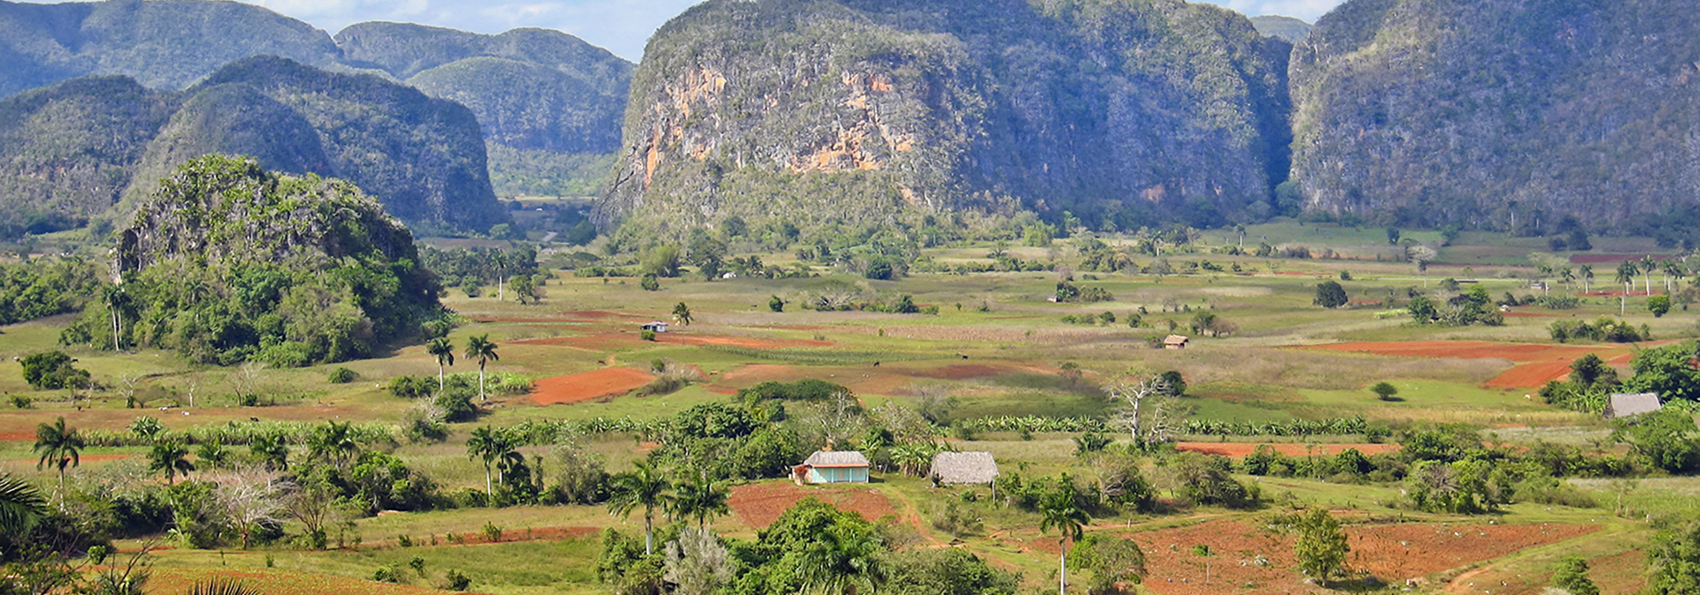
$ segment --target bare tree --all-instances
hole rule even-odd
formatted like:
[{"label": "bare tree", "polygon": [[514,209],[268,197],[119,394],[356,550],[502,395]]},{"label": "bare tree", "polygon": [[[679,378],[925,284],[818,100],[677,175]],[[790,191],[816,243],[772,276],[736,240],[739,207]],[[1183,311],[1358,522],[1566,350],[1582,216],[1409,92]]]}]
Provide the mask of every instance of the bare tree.
[{"label": "bare tree", "polygon": [[216,484],[215,494],[228,519],[236,524],[242,539],[243,550],[249,549],[252,528],[264,523],[278,523],[286,519],[286,485],[277,474],[255,466],[246,466],[218,476],[214,480]]},{"label": "bare tree", "polygon": [[139,378],[130,374],[124,374],[119,377],[118,382],[115,388],[117,395],[125,399],[126,407],[140,408],[146,405],[137,401]]},{"label": "bare tree", "polygon": [[184,378],[184,387],[187,393],[189,399],[188,408],[194,408],[194,404],[195,396],[202,382],[202,375],[198,372],[190,372]]},{"label": "bare tree", "polygon": [[906,443],[931,440],[933,436],[933,428],[926,418],[915,409],[889,401],[870,410],[871,417],[878,425],[890,431],[897,442]]},{"label": "bare tree", "polygon": [[230,376],[227,381],[231,384],[232,389],[241,403],[250,403],[255,401],[258,397],[261,379],[259,374],[260,366],[253,362],[247,362],[238,371]]},{"label": "bare tree", "polygon": [[820,438],[830,445],[843,444],[861,432],[865,424],[865,418],[860,404],[853,395],[845,391],[835,393],[824,401],[806,408],[799,420],[811,433],[818,432]]},{"label": "bare tree", "polygon": [[303,478],[301,484],[291,484],[287,486],[286,511],[289,516],[301,524],[303,529],[303,537],[309,547],[316,549],[324,549],[328,541],[328,530],[343,521],[344,511],[337,501],[337,490],[319,477]]},{"label": "bare tree", "polygon": [[1144,425],[1144,420],[1152,414],[1146,413],[1143,418],[1141,408],[1147,400],[1154,399],[1171,392],[1169,384],[1160,376],[1153,376],[1136,381],[1122,379],[1103,388],[1120,405],[1110,420],[1112,424],[1127,431],[1133,444],[1137,445],[1145,443],[1150,433],[1150,428]]}]

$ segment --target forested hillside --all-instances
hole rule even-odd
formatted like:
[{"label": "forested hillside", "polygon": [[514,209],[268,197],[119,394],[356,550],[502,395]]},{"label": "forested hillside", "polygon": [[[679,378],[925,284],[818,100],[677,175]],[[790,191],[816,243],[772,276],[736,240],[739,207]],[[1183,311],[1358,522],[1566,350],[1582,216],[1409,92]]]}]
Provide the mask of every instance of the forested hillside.
[{"label": "forested hillside", "polygon": [[1312,210],[1356,214],[1391,223],[1436,226],[1452,223],[1533,233],[1554,227],[1565,213],[1579,216],[1591,227],[1613,231],[1645,214],[1691,212],[1700,191],[1700,20],[1690,3],[1671,0],[1554,0],[1469,2],[1457,0],[1353,0],[1321,19],[1308,39],[1296,48],[1292,68],[1296,142],[1294,174]]},{"label": "forested hillside", "polygon": [[400,23],[364,23],[348,27],[335,36],[349,65],[383,71],[433,96],[464,104],[476,113],[492,146],[492,175],[501,194],[589,195],[600,193],[610,160],[605,157],[619,148],[621,127],[634,65],[606,51],[560,32],[540,29],[518,29],[494,36]]},{"label": "forested hillside", "polygon": [[907,209],[933,213],[973,206],[1004,210],[1018,203],[1057,221],[1070,211],[1090,227],[1136,227],[1170,217],[1209,226],[1248,212],[1268,214],[1272,188],[1287,172],[1286,42],[1259,36],[1245,17],[1218,7],[1174,1],[1033,4],[1022,0],[955,0],[918,4],[892,0],[716,1],[699,4],[666,25],[652,39],[634,82],[624,141],[609,197],[598,207],[603,226],[631,218],[641,227],[668,233],[737,215],[751,224],[784,217],[802,224],[878,222]]},{"label": "forested hillside", "polygon": [[0,0],[0,96],[92,74],[124,74],[151,88],[182,89],[229,62],[254,55],[276,55],[319,66],[333,64],[341,54],[329,35],[305,23],[247,3],[194,0],[127,0],[49,4],[17,3]]},{"label": "forested hillside", "polygon": [[233,63],[185,92],[151,91],[124,76],[78,79],[0,101],[0,221],[0,231],[8,235],[72,228],[94,220],[101,234],[132,209],[115,207],[123,197],[146,196],[176,165],[209,153],[254,155],[268,169],[348,178],[381,198],[393,214],[419,226],[483,231],[507,219],[491,191],[478,123],[466,108],[372,76],[332,74],[281,58],[261,57]]}]

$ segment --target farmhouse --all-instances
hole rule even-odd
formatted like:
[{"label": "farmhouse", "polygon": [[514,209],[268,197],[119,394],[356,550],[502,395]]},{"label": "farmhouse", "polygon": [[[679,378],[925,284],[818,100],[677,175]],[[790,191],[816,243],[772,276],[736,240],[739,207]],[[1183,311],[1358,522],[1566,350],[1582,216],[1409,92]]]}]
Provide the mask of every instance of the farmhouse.
[{"label": "farmhouse", "polygon": [[1188,337],[1177,335],[1170,335],[1164,339],[1164,348],[1170,350],[1182,350],[1188,347],[1190,340]]},{"label": "farmhouse", "polygon": [[999,474],[995,459],[990,452],[939,452],[934,458],[929,476],[940,485],[990,485]]},{"label": "farmhouse", "polygon": [[1649,393],[1639,393],[1635,394],[1611,394],[1603,414],[1605,419],[1614,419],[1655,412],[1661,410],[1661,404],[1657,394]]},{"label": "farmhouse", "polygon": [[867,458],[858,451],[817,451],[793,469],[792,478],[794,482],[814,484],[865,483],[869,481],[870,464]]},{"label": "farmhouse", "polygon": [[642,330],[651,331],[657,333],[668,333],[668,323],[661,321],[653,321],[640,326]]}]

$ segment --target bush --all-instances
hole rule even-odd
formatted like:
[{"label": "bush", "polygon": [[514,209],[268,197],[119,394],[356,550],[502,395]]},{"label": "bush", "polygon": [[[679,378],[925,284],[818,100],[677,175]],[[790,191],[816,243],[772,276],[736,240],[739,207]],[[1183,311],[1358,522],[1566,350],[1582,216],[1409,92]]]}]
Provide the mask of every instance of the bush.
[{"label": "bush", "polygon": [[640,338],[642,341],[655,342],[657,339],[657,335],[655,331],[647,329],[645,329],[640,332]]},{"label": "bush", "polygon": [[471,579],[457,570],[451,569],[445,575],[446,585],[448,590],[457,591],[467,591],[471,585]]},{"label": "bush", "polygon": [[347,384],[352,382],[359,378],[359,374],[352,370],[344,367],[339,367],[328,373],[328,381],[333,384]]},{"label": "bush", "polygon": [[77,369],[71,364],[75,361],[60,350],[29,355],[22,359],[23,374],[25,381],[33,388],[40,390],[54,390],[70,388],[83,388],[89,384],[90,374],[86,371]]},{"label": "bush", "polygon": [[640,287],[645,291],[655,292],[661,289],[659,281],[656,275],[652,274],[645,274],[640,281]]}]

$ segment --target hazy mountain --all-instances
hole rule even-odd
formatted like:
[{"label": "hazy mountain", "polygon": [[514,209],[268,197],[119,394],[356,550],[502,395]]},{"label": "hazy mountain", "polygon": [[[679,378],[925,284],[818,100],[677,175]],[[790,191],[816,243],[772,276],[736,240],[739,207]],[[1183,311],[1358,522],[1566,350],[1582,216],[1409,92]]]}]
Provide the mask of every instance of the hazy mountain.
[{"label": "hazy mountain", "polygon": [[185,92],[152,91],[125,77],[97,77],[74,80],[0,101],[0,204],[6,207],[0,225],[15,232],[21,226],[61,229],[108,214],[121,197],[146,195],[179,164],[208,153],[254,155],[264,167],[294,173],[312,173],[349,179],[380,198],[392,214],[419,226],[480,230],[507,219],[490,188],[478,123],[467,108],[373,76],[335,74],[276,57],[257,57],[232,63]]},{"label": "hazy mountain", "polygon": [[1285,77],[1289,43],[1259,36],[1246,17],[1216,6],[1173,1],[1038,5],[1022,0],[948,0],[920,3],[892,0],[711,0],[692,8],[656,32],[635,77],[614,184],[596,212],[603,226],[634,217],[642,227],[674,234],[736,214],[750,223],[778,218],[804,224],[878,222],[902,210],[944,211],[968,207],[1004,209],[1016,202],[1054,218],[1067,209],[1095,228],[1107,220],[1129,227],[1174,216],[1205,225],[1248,210],[1267,210],[1271,186],[1285,178],[1288,140]]},{"label": "hazy mountain", "polygon": [[1291,43],[1297,43],[1304,40],[1310,32],[1313,26],[1312,24],[1296,18],[1272,15],[1250,17],[1251,22],[1260,34],[1279,38]]},{"label": "hazy mountain", "polygon": [[1555,0],[1466,2],[1438,0],[1353,0],[1325,16],[1293,53],[1292,76],[1296,131],[1294,175],[1312,208],[1419,225],[1454,223],[1494,228],[1552,226],[1562,214],[1577,214],[1591,225],[1606,227],[1644,213],[1693,210],[1700,191],[1700,20],[1690,3],[1673,0]]}]

